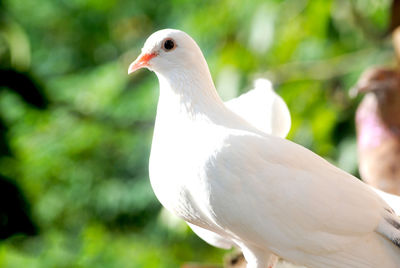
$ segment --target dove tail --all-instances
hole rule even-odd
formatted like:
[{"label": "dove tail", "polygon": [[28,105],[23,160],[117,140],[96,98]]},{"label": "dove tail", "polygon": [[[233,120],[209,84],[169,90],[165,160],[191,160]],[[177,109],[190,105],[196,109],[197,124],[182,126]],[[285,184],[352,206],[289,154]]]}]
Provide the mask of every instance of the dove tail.
[{"label": "dove tail", "polygon": [[399,222],[395,222],[391,220],[389,220],[389,223],[397,229],[397,235],[391,238],[391,240],[396,246],[400,248],[400,224]]},{"label": "dove tail", "polygon": [[400,248],[400,222],[399,218],[395,215],[393,211],[387,209],[384,218],[379,224],[377,230],[377,232],[388,238],[394,244],[398,247]]}]

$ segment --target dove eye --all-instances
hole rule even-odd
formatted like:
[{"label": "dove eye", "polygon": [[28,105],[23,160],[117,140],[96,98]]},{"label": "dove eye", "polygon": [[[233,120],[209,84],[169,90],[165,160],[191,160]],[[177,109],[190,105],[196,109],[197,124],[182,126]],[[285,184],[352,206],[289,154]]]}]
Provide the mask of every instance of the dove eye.
[{"label": "dove eye", "polygon": [[174,40],[170,39],[166,39],[163,43],[162,47],[163,47],[164,50],[168,52],[172,50],[176,47]]}]

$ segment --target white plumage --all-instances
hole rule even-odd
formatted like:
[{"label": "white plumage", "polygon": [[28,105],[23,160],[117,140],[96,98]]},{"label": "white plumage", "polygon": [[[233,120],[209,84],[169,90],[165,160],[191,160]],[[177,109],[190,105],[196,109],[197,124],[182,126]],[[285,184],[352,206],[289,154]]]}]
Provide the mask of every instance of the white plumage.
[{"label": "white plumage", "polygon": [[[254,126],[265,133],[285,138],[290,130],[291,124],[291,119],[289,109],[284,101],[273,89],[272,84],[269,80],[260,78],[256,80],[254,84],[255,88],[240,96],[225,103],[228,108]],[[201,238],[208,243],[218,248],[229,249],[236,245],[231,241],[213,232],[195,225],[188,223],[191,229]],[[266,255],[271,254],[269,260],[268,267],[274,267],[278,260],[278,257],[272,255],[271,252],[265,252]]]},{"label": "white plumage", "polygon": [[167,29],[155,33],[148,38],[140,56],[130,67],[130,72],[145,66],[157,74],[160,84],[160,95],[150,161],[150,180],[156,196],[165,207],[189,223],[215,233],[242,249],[249,267],[266,267],[270,251],[291,262],[310,267],[335,267],[348,268],[384,267],[391,268],[400,267],[399,232],[400,222],[391,209],[374,191],[354,177],[337,168],[307,149],[287,140],[264,133],[227,108],[217,94],[204,58],[196,43],[186,34],[180,31]]},{"label": "white plumage", "polygon": [[285,102],[280,96],[276,94],[272,86],[272,84],[269,80],[260,78],[256,80],[254,84],[255,88],[248,92],[240,96],[225,103],[226,106],[232,111],[260,130],[268,134],[284,138],[286,137],[290,130],[291,124],[291,119],[289,110]]},{"label": "white plumage", "polygon": [[400,216],[400,196],[399,196],[382,191],[372,186],[369,187],[372,189],[393,209],[396,215]]}]

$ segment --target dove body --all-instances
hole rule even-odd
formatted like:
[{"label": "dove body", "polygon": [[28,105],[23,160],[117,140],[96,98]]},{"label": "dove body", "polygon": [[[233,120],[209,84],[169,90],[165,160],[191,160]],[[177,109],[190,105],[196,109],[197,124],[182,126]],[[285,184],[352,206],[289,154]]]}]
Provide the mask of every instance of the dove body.
[{"label": "dove body", "polygon": [[345,268],[400,267],[399,230],[400,222],[389,206],[367,186],[354,177],[335,167],[307,149],[287,140],[264,133],[228,109],[217,95],[205,60],[195,41],[182,31],[166,29],[155,33],[147,40],[140,56],[129,68],[130,72],[145,66],[157,74],[160,84],[160,95],[150,161],[150,177],[152,186],[157,197],[166,208],[191,224],[215,233],[242,249],[249,268],[266,268],[270,252],[294,263],[316,268],[340,267]]}]

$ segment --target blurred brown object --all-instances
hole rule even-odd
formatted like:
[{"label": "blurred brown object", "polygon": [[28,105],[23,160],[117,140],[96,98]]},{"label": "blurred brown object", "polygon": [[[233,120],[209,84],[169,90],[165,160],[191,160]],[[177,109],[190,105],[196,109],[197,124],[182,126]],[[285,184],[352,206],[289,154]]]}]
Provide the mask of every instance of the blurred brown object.
[{"label": "blurred brown object", "polygon": [[246,268],[246,264],[247,264],[241,251],[234,251],[236,252],[229,253],[225,255],[224,260],[224,265],[207,264],[195,263],[187,263],[181,266],[181,268]]},{"label": "blurred brown object", "polygon": [[357,110],[356,117],[357,141],[358,149],[360,174],[363,180],[372,185],[384,191],[395,194],[400,195],[400,71],[386,68],[374,68],[368,70],[362,74],[356,86],[357,93],[366,93]]},{"label": "blurred brown object", "polygon": [[389,33],[393,32],[396,28],[400,26],[400,0],[394,0],[392,1],[391,10],[391,15],[389,27]]},{"label": "blurred brown object", "polygon": [[[360,174],[363,180],[375,187],[389,193],[400,195],[400,69],[377,67],[367,70],[362,74],[355,87],[355,91],[365,94],[364,98],[357,109],[356,116],[357,142]],[[400,26],[393,33],[393,43],[398,62],[400,63]]]},{"label": "blurred brown object", "polygon": [[[390,193],[400,195],[400,69],[386,68],[379,67],[369,69],[362,74],[356,85],[350,93],[352,95],[365,92],[365,96],[358,108],[356,114],[356,123],[359,166],[360,174],[363,180],[377,188]],[[398,64],[400,67],[400,0],[392,0],[391,13],[389,25],[387,33],[392,35],[393,44]]]},{"label": "blurred brown object", "polygon": [[[360,176],[368,183],[377,188],[390,193],[400,195],[400,69],[377,67],[365,71],[361,76],[355,87],[356,93],[364,93],[365,95],[356,112],[356,126]],[[392,34],[394,47],[397,59],[400,65],[400,26]]]},{"label": "blurred brown object", "polygon": [[230,254],[226,255],[224,263],[224,268],[246,268],[247,263],[241,251],[237,251]]},{"label": "blurred brown object", "polygon": [[[396,28],[398,29],[395,29],[392,36],[393,36],[393,43],[397,59],[399,66],[400,64],[400,27]],[[400,17],[400,10],[399,12],[399,19]]]}]

